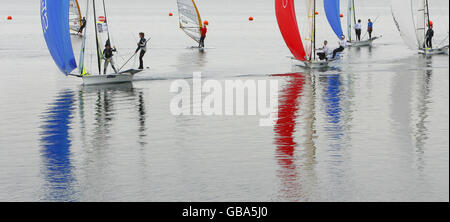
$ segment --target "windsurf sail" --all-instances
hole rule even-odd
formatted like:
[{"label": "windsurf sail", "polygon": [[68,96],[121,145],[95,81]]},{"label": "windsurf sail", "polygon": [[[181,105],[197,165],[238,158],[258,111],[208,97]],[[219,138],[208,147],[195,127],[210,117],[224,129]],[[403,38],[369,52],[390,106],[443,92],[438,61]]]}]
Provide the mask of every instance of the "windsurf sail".
[{"label": "windsurf sail", "polygon": [[58,68],[66,75],[71,73],[77,66],[72,47],[68,22],[69,18],[69,0],[40,0],[40,5],[41,23],[44,36],[49,51]]},{"label": "windsurf sail", "polygon": [[177,0],[178,6],[179,18],[180,28],[190,37],[197,42],[200,42],[201,37],[200,28],[202,28],[202,22],[200,14],[198,9],[194,1],[195,0]]},{"label": "windsurf sail", "polygon": [[307,59],[306,51],[301,38],[297,21],[295,10],[294,0],[275,0],[275,7],[277,20],[280,31],[284,39],[287,46],[293,55],[296,59],[302,61],[306,61]]},{"label": "windsurf sail", "polygon": [[78,1],[79,0],[70,0],[69,3],[69,25],[71,30],[77,32],[78,32],[81,26],[81,21],[82,19],[80,7]]},{"label": "windsurf sail", "polygon": [[327,19],[334,32],[339,39],[343,36],[342,25],[341,27],[340,10],[340,1],[338,0],[324,0],[324,6],[326,14]]}]

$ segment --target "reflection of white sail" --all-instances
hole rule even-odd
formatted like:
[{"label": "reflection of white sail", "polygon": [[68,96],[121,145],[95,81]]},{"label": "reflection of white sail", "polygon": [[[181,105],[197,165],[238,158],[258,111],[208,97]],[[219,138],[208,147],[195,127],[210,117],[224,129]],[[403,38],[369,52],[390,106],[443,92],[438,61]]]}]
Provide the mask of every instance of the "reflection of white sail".
[{"label": "reflection of white sail", "polygon": [[199,42],[201,37],[200,30],[201,26],[202,28],[202,23],[200,15],[197,7],[194,1],[195,0],[179,0],[177,1],[178,5],[180,27],[186,34],[197,42]]},{"label": "reflection of white sail", "polygon": [[69,25],[71,30],[74,31],[78,32],[81,26],[81,19],[82,19],[81,15],[81,11],[77,0],[70,0],[69,3]]}]

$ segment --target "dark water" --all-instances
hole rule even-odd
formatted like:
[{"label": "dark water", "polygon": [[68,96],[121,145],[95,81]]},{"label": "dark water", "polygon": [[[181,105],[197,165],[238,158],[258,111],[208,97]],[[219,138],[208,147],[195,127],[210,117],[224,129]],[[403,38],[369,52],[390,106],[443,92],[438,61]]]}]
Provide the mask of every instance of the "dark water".
[{"label": "dark water", "polygon": [[[176,10],[175,2],[135,1],[140,7],[120,1],[110,1],[110,27],[119,50],[118,63],[128,56],[135,45],[135,32],[144,31],[152,35],[150,53],[145,59],[151,70],[139,75],[133,84],[96,87],[82,87],[80,80],[59,74],[49,56],[43,41],[39,21],[38,3],[30,0],[25,7],[18,7],[16,2],[8,2],[0,11],[0,15],[12,14],[16,20],[11,22],[1,21],[0,47],[0,102],[0,200],[5,201],[449,201],[449,69],[448,56],[422,57],[407,49],[397,34],[385,2],[375,3],[363,2],[361,14],[373,17],[381,15],[376,30],[385,36],[371,48],[348,50],[340,68],[324,71],[309,71],[294,67],[286,57],[289,53],[278,31],[273,10],[273,1],[199,1],[200,11],[211,22],[207,43],[210,48],[203,53],[187,48],[193,44],[177,27],[177,18],[166,15]],[[173,81],[185,77],[189,82],[193,71],[201,71],[205,78],[223,82],[227,80],[279,80],[278,119],[273,127],[259,127],[260,116],[173,116],[170,111],[170,102],[175,94],[168,91]],[[320,38],[334,40],[330,29],[322,25]],[[448,11],[435,16],[435,21],[442,21]],[[248,16],[255,16],[255,22],[247,22]]]}]

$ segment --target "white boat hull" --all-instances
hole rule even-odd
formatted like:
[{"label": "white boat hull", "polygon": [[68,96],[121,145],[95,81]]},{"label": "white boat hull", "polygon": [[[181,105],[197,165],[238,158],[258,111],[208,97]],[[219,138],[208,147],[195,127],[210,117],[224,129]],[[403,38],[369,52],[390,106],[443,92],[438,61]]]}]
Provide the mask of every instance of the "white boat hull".
[{"label": "white boat hull", "polygon": [[135,74],[140,72],[142,70],[128,70],[117,74],[99,75],[94,75],[86,76],[82,77],[84,86],[85,85],[93,85],[112,84],[123,83],[132,82]]},{"label": "white boat hull", "polygon": [[428,56],[436,55],[440,54],[444,54],[448,55],[449,53],[449,46],[445,46],[441,48],[431,49],[421,49],[419,50],[419,54],[422,54]]},{"label": "white boat hull", "polygon": [[367,40],[361,41],[353,41],[349,43],[349,46],[352,47],[365,47],[372,46],[374,41],[382,37],[383,36],[378,36]]},{"label": "white boat hull", "polygon": [[[331,60],[330,58],[327,60],[320,60],[304,61],[300,61],[295,59],[295,58],[292,57],[290,58],[294,60],[294,64],[297,66],[310,69],[324,69],[329,68],[334,66],[340,61],[342,57],[341,53],[339,53],[336,55],[336,59]],[[331,56],[332,55],[328,56],[331,57]]]}]

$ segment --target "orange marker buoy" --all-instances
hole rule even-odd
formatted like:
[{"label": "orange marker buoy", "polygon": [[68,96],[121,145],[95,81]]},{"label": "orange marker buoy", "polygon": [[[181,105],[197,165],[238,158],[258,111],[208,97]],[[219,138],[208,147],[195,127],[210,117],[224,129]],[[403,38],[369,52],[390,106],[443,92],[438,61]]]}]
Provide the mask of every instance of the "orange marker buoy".
[{"label": "orange marker buoy", "polygon": [[209,23],[206,19],[203,24],[207,26],[208,24],[209,26]]},{"label": "orange marker buoy", "polygon": [[8,16],[7,19],[8,20],[12,20],[12,16]]},{"label": "orange marker buoy", "polygon": [[249,21],[253,21],[255,19],[253,17],[249,17]]},{"label": "orange marker buoy", "polygon": [[169,13],[169,16],[173,16],[173,13]]}]

